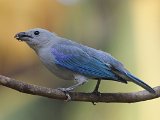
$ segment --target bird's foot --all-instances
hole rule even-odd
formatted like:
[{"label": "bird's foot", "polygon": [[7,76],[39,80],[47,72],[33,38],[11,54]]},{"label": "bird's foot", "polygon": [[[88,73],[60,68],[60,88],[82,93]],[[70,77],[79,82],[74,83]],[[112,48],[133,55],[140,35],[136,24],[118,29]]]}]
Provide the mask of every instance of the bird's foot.
[{"label": "bird's foot", "polygon": [[99,97],[101,96],[101,93],[98,91],[94,91],[91,93]]},{"label": "bird's foot", "polygon": [[57,89],[63,92],[68,92],[73,90],[73,88],[69,88],[71,87],[67,88],[59,88]]},{"label": "bird's foot", "polygon": [[72,88],[59,88],[57,89],[65,93],[66,97],[68,98],[65,100],[66,102],[71,101],[71,96],[69,95],[69,91],[72,91],[74,89]]},{"label": "bird's foot", "polygon": [[91,93],[97,96],[98,97],[97,101],[92,101],[92,104],[95,105],[96,105],[96,104],[98,100],[101,96],[101,93],[97,90],[95,90]]}]

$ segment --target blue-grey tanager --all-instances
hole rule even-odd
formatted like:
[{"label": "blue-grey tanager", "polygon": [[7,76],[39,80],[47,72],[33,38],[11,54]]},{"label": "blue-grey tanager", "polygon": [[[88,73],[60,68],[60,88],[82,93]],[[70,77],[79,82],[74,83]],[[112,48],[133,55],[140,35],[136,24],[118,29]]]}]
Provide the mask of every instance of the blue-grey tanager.
[{"label": "blue-grey tanager", "polygon": [[94,92],[98,92],[99,85],[101,80],[111,80],[124,83],[127,83],[127,81],[130,81],[142,87],[151,93],[155,93],[155,91],[148,85],[133,75],[127,70],[126,70],[122,64],[109,54],[100,50],[95,49],[75,42],[58,36],[54,33],[48,31],[44,29],[36,28],[35,29],[31,29],[25,32],[21,32],[15,35],[15,38],[19,40],[24,41],[35,51],[44,65],[53,73],[57,76],[63,79],[68,80],[74,80],[78,83],[68,88],[61,88],[62,91],[69,91],[84,83],[89,79],[96,79],[97,81],[96,88],[95,86]]}]

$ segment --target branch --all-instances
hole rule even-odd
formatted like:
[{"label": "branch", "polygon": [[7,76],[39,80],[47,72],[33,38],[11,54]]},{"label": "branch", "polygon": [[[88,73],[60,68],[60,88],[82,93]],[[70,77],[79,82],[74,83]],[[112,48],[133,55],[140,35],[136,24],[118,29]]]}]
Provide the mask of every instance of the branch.
[{"label": "branch", "polygon": [[[156,92],[156,94],[151,94],[147,91],[145,90],[137,92],[127,93],[101,93],[101,95],[99,96],[95,95],[97,94],[89,93],[73,92],[69,92],[70,98],[71,96],[71,101],[77,101],[94,102],[99,102],[112,103],[110,102],[119,103],[132,103],[149,100],[154,99],[160,97],[160,86],[156,87],[154,89]],[[67,96],[62,91],[55,89],[39,86],[26,83],[19,81],[16,80],[11,78],[0,75],[0,85],[8,87],[23,93],[35,95],[46,97],[54,99],[66,100],[67,98]]]}]

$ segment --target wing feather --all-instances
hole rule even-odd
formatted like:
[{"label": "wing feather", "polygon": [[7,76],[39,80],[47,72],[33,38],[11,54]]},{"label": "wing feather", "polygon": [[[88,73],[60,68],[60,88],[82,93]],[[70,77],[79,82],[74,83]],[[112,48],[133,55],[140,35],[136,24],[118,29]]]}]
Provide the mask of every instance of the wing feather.
[{"label": "wing feather", "polygon": [[85,52],[79,48],[74,46],[57,45],[59,46],[54,46],[51,51],[52,51],[52,55],[54,56],[55,60],[55,64],[59,65],[59,66],[63,67],[80,74],[84,75],[88,77],[95,78],[115,79],[116,81],[117,77],[114,73],[111,72],[111,68],[106,64],[101,61],[90,56]]}]

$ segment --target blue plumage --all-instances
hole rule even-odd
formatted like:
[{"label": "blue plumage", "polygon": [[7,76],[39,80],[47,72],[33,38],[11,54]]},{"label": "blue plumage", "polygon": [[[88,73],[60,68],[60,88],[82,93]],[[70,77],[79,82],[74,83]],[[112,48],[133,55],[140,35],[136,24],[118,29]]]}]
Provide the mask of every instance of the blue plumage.
[{"label": "blue plumage", "polygon": [[117,79],[118,81],[118,77],[110,70],[112,69],[103,62],[90,56],[82,50],[81,49],[77,47],[73,47],[62,45],[59,47],[60,46],[52,48],[52,53],[55,58],[55,64],[59,65],[75,72],[76,73],[84,75],[91,78],[111,79]]},{"label": "blue plumage", "polygon": [[31,48],[33,48],[40,58],[40,59],[49,70],[57,76],[64,79],[69,80],[76,80],[77,82],[78,83],[68,88],[64,88],[61,90],[67,91],[72,90],[78,86],[84,83],[90,78],[94,79],[98,79],[98,81],[95,90],[98,91],[99,84],[101,79],[118,81],[119,82],[127,83],[129,81],[133,82],[142,87],[151,93],[155,93],[155,91],[148,85],[133,75],[127,70],[124,67],[121,63],[109,54],[100,50],[95,49],[72,41],[58,36],[55,34],[43,29],[37,28],[26,31],[26,32],[19,32],[15,37],[19,40],[25,41]]}]

